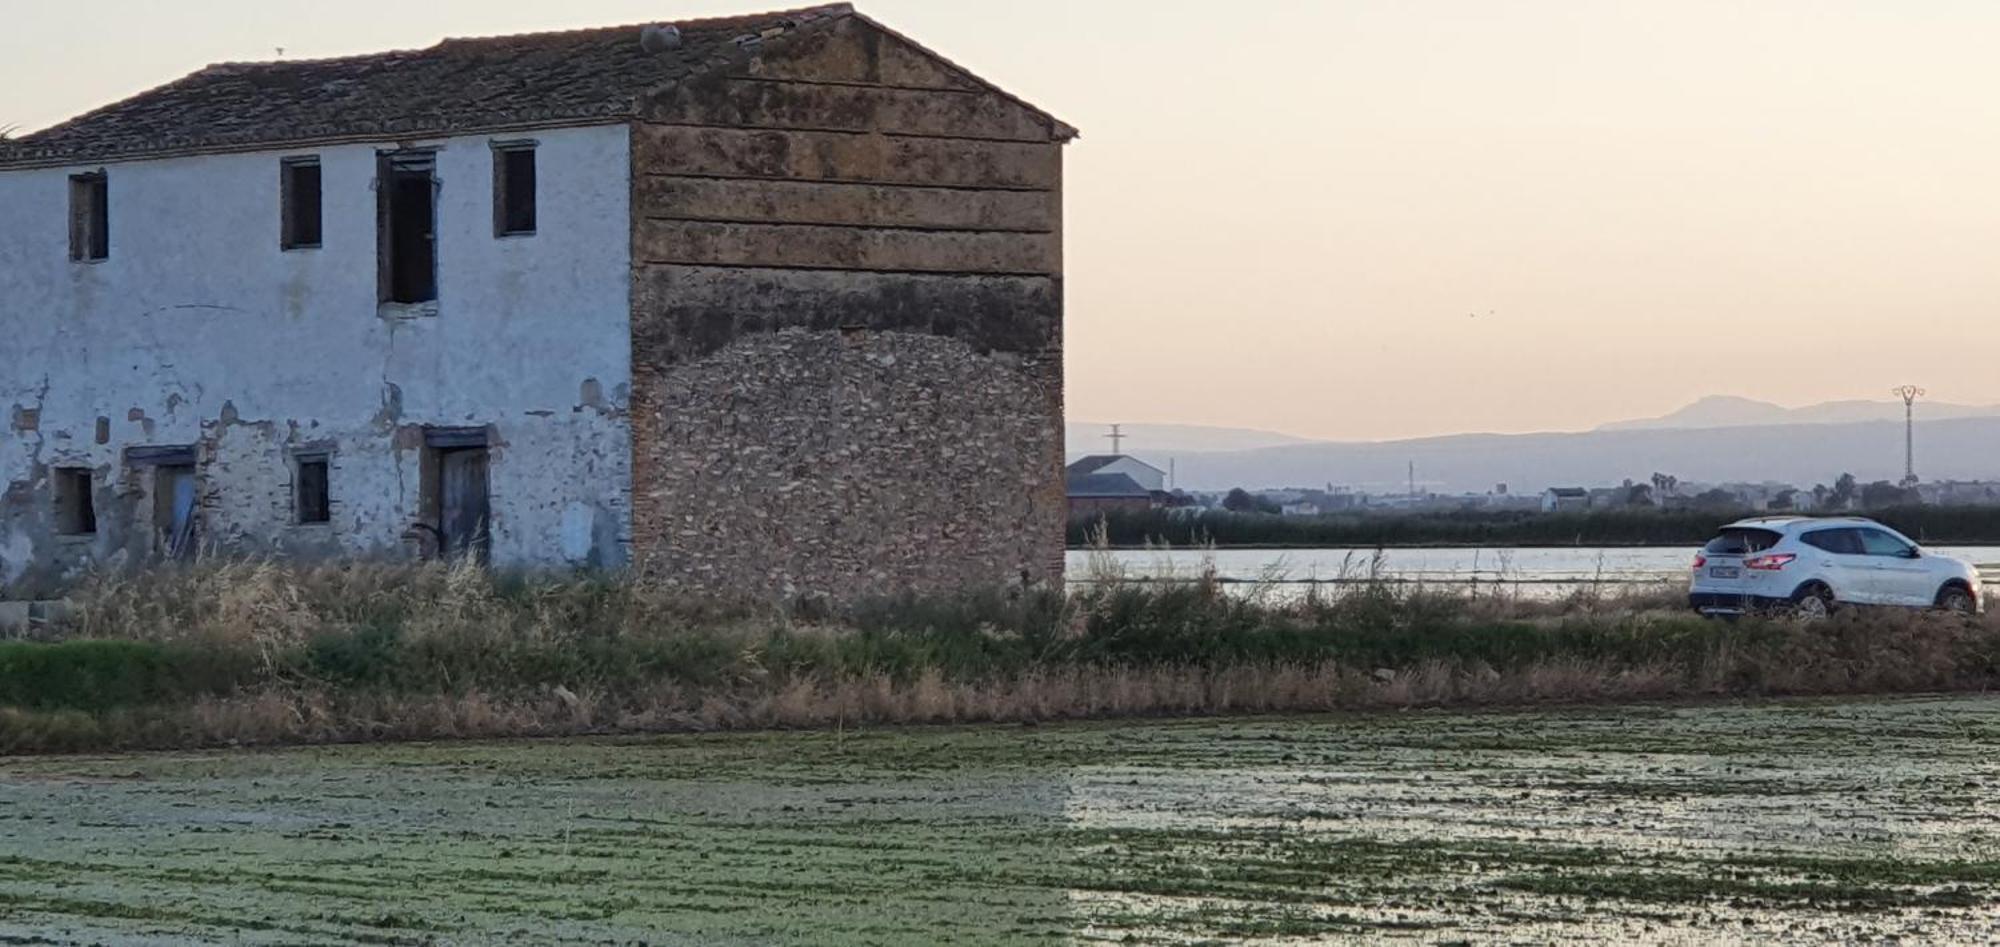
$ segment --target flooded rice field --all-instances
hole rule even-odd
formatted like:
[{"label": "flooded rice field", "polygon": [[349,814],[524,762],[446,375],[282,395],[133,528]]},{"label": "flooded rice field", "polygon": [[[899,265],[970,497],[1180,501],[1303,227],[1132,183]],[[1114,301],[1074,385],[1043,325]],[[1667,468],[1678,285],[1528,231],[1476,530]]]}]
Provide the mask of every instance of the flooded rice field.
[{"label": "flooded rice field", "polygon": [[[1190,549],[1069,550],[1065,567],[1073,586],[1083,587],[1113,575],[1126,579],[1191,579],[1210,573],[1227,583],[1256,586],[1280,594],[1297,594],[1314,585],[1323,589],[1367,583],[1387,582],[1410,587],[1516,595],[1526,598],[1553,598],[1588,590],[1604,594],[1685,586],[1696,545],[1681,547],[1485,547]],[[1979,566],[1988,586],[2000,585],[2000,546],[1936,546],[1926,551],[1959,558]]]},{"label": "flooded rice field", "polygon": [[1985,942],[2000,938],[2000,698],[1943,698],[1485,714],[1412,713],[1311,718],[402,746],[0,760],[0,940],[9,943],[497,943],[799,944],[1332,942],[1387,943]]}]

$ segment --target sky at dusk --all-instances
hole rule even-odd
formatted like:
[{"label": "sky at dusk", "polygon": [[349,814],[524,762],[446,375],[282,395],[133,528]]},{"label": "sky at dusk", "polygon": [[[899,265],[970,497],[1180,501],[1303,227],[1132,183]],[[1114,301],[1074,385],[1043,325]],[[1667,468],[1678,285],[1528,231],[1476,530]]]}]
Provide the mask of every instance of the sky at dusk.
[{"label": "sky at dusk", "polygon": [[[857,7],[1083,129],[1067,155],[1068,409],[1072,420],[1240,425],[1334,439],[1578,429],[1621,418],[1661,414],[1705,394],[1735,394],[1785,403],[1886,396],[1889,386],[1910,381],[1953,403],[2000,403],[2000,4],[1967,0],[1629,3],[1484,0],[1251,0],[1230,4],[1149,0],[862,0]],[[339,55],[429,44],[443,38],[748,12],[787,5],[751,0],[429,0],[83,2],[0,0],[0,125],[32,130],[218,61]]]}]

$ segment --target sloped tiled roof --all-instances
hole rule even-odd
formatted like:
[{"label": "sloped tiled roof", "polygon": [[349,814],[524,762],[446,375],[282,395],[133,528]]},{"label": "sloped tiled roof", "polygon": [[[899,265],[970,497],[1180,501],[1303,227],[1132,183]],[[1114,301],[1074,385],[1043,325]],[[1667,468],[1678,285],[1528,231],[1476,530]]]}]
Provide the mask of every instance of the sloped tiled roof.
[{"label": "sloped tiled roof", "polygon": [[1165,473],[1152,465],[1128,455],[1114,454],[1110,455],[1089,455],[1068,465],[1067,470],[1075,474],[1090,474],[1119,461],[1128,460],[1159,473]]},{"label": "sloped tiled roof", "polygon": [[640,48],[641,25],[474,39],[448,39],[426,49],[331,59],[219,64],[31,135],[0,143],[0,166],[102,160],[156,154],[249,149],[305,142],[426,137],[507,129],[618,122],[630,118],[641,93],[754,55],[763,44],[854,14],[848,3],[755,15],[676,22],[683,38],[679,48],[654,56]]},{"label": "sloped tiled roof", "polygon": [[1086,474],[1070,473],[1066,478],[1066,491],[1068,496],[1074,498],[1149,498],[1152,494],[1127,474]]},{"label": "sloped tiled roof", "polygon": [[1082,458],[1068,465],[1067,470],[1072,475],[1090,474],[1119,459],[1121,455],[1091,455]]}]

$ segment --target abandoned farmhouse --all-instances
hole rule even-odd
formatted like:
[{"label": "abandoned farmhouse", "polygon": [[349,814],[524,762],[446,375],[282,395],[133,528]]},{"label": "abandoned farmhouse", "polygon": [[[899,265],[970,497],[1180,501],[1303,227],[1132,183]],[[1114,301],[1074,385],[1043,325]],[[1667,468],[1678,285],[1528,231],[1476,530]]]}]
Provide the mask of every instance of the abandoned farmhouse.
[{"label": "abandoned farmhouse", "polygon": [[843,4],[747,17],[443,42],[425,49],[328,60],[219,65],[0,146],[0,594],[26,594],[87,570],[194,553],[328,557],[479,556],[502,568],[629,567],[658,582],[732,595],[779,596],[920,590],[1059,578],[1064,530],[1061,150],[1075,130]]}]

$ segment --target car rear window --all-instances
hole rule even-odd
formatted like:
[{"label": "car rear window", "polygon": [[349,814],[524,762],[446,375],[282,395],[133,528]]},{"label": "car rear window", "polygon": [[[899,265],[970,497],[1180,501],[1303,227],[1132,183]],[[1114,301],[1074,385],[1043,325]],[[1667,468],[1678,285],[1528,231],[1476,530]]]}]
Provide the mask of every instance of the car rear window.
[{"label": "car rear window", "polygon": [[1782,534],[1768,529],[1739,527],[1724,529],[1703,548],[1708,554],[1742,555],[1760,552],[1770,548],[1782,540]]}]

